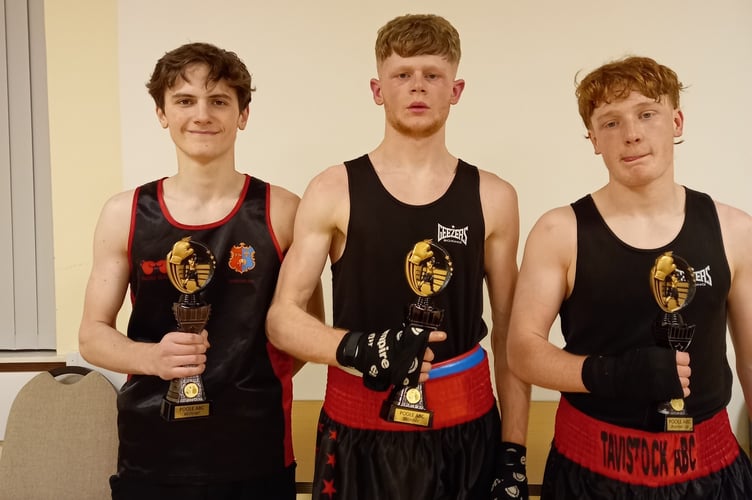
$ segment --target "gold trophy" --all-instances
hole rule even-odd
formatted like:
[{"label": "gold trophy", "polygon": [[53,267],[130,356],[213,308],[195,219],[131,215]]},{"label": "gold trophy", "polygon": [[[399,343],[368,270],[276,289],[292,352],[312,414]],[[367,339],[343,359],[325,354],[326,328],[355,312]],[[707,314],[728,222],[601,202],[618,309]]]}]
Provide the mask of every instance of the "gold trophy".
[{"label": "gold trophy", "polygon": [[[178,302],[173,303],[173,312],[178,325],[178,331],[198,334],[204,329],[209,317],[211,305],[204,302],[200,293],[208,284],[214,275],[215,259],[210,250],[203,244],[186,237],[174,244],[167,256],[167,274],[172,285],[181,292]],[[161,416],[168,421],[188,419],[210,416],[210,403],[206,398],[203,382],[199,374],[188,377],[173,379],[161,405]]]},{"label": "gold trophy", "polygon": [[[679,312],[689,304],[695,295],[695,276],[693,268],[682,258],[669,251],[659,256],[651,270],[651,287],[654,298],[663,312],[657,319],[654,325],[654,333],[659,345],[679,351],[686,351],[692,340],[696,325],[687,325]],[[671,432],[693,432],[693,418],[687,414],[684,398],[677,398],[660,404],[657,412],[664,414],[664,431]]]},{"label": "gold trophy", "polygon": [[[409,306],[407,318],[407,328],[420,327],[432,331],[438,329],[443,319],[444,310],[432,307],[432,297],[445,289],[449,282],[453,271],[451,259],[445,250],[428,239],[417,242],[407,255],[405,263],[405,272],[409,286],[418,296],[418,300]],[[433,412],[426,407],[423,383],[411,387],[406,379],[402,386],[395,386],[389,398],[385,402],[382,413],[383,418],[389,421],[427,427],[432,425]],[[422,358],[416,357],[409,372],[420,369]]]}]

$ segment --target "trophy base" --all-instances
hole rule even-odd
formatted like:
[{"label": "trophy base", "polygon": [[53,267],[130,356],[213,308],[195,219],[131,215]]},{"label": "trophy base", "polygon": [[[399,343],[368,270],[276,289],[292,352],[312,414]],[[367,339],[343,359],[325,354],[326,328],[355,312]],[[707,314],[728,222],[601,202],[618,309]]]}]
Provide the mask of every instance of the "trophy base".
[{"label": "trophy base", "polygon": [[416,387],[411,387],[395,388],[390,398],[385,401],[382,408],[382,418],[387,421],[430,428],[433,420],[433,411],[425,408],[425,399],[423,395],[423,385],[420,384]]},{"label": "trophy base", "polygon": [[206,398],[203,383],[199,375],[191,376],[172,380],[167,393],[164,397],[161,405],[160,412],[163,418],[169,421],[198,418],[207,417],[210,413],[210,403]]},{"label": "trophy base", "polygon": [[685,416],[684,417],[676,416],[666,416],[665,421],[664,430],[667,432],[693,432],[693,418]]},{"label": "trophy base", "polygon": [[199,418],[204,418],[209,416],[211,403],[209,401],[186,403],[180,403],[171,401],[163,398],[160,410],[161,416],[168,421],[185,420]]},{"label": "trophy base", "polygon": [[693,418],[686,413],[683,399],[672,399],[671,401],[666,403],[659,408],[659,413],[664,414],[664,432],[693,432]]}]

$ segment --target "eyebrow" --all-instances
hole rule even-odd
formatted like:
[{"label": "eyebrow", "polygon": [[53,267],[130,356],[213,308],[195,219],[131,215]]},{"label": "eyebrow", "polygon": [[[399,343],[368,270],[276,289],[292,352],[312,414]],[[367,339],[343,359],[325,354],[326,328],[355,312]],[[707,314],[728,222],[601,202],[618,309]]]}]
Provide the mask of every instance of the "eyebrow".
[{"label": "eyebrow", "polygon": [[[662,103],[651,100],[652,101],[645,101],[637,103],[627,108],[626,112],[641,111],[648,108],[654,108],[657,104],[659,107]],[[616,111],[612,109],[605,112],[598,117],[598,119],[611,116],[620,115],[626,111]],[[594,115],[599,112],[597,110],[592,114]]]},{"label": "eyebrow", "polygon": [[[197,98],[196,94],[180,92],[169,95],[171,99],[180,98]],[[216,98],[220,98],[231,99],[234,97],[229,93],[219,92],[221,93],[214,93],[209,95],[208,98],[212,99]]]}]

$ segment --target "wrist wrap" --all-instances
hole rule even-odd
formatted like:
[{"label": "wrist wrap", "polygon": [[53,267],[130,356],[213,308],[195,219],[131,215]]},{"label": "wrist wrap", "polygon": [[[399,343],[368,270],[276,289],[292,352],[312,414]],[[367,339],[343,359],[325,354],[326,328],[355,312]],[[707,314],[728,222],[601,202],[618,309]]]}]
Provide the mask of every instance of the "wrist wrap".
[{"label": "wrist wrap", "polygon": [[512,442],[502,442],[498,450],[496,468],[496,476],[492,485],[491,496],[491,500],[518,499],[528,500],[528,483],[526,473],[526,447]]},{"label": "wrist wrap", "polygon": [[643,401],[662,401],[682,397],[683,393],[676,366],[675,350],[655,346],[635,349],[616,356],[588,356],[582,366],[582,382],[593,395],[606,398],[619,398]]},{"label": "wrist wrap", "polygon": [[385,391],[392,385],[417,385],[424,351],[427,346],[429,330],[417,327],[410,327],[403,329],[389,329],[379,333],[347,332],[337,347],[336,359],[343,366],[352,367],[362,372],[365,386],[372,390]]}]

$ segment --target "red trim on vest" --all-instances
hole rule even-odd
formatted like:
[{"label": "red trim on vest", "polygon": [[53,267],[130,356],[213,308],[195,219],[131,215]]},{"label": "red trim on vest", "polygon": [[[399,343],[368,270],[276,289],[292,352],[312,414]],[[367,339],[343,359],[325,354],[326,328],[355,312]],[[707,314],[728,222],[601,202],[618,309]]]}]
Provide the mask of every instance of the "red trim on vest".
[{"label": "red trim on vest", "polygon": [[[137,203],[141,187],[137,187],[134,191],[131,207],[131,212],[129,232],[127,247],[127,253],[129,269],[128,270],[129,276],[133,273],[132,258],[132,247],[135,230],[135,225],[137,214]],[[135,302],[135,296],[131,287],[129,285],[129,293],[132,306]]]},{"label": "red trim on vest", "polygon": [[292,429],[291,418],[293,394],[292,387],[292,377],[293,359],[285,353],[276,349],[270,342],[266,342],[266,346],[271,366],[276,376],[280,382],[282,391],[281,398],[285,426],[284,437],[285,467],[290,466],[294,460],[294,454],[292,438]]},{"label": "red trim on vest", "polygon": [[424,431],[449,427],[472,421],[481,417],[491,410],[496,401],[492,389],[487,357],[484,361],[460,373],[425,382],[424,387],[427,408],[434,411],[432,428],[425,428],[407,424],[388,422],[380,418],[381,406],[392,392],[378,392],[367,389],[363,384],[362,377],[353,375],[335,367],[329,366],[325,400],[323,407],[329,417],[338,422],[353,428],[389,431]]},{"label": "red trim on vest", "polygon": [[666,486],[703,477],[729,466],[739,455],[739,446],[731,429],[726,410],[721,411],[711,418],[694,426],[694,432],[683,433],[665,432],[656,433],[616,426],[590,417],[576,409],[562,397],[557,410],[554,444],[558,452],[574,462],[596,473],[621,482],[652,487]]},{"label": "red trim on vest", "polygon": [[170,224],[180,229],[193,230],[211,229],[222,226],[238,213],[246,197],[247,191],[249,189],[251,178],[248,174],[244,174],[244,184],[235,204],[230,212],[224,217],[217,221],[205,224],[193,225],[181,223],[173,218],[164,200],[164,192],[163,183],[165,178],[159,179],[157,186],[157,198],[164,217]]},{"label": "red trim on vest", "polygon": [[266,184],[265,212],[266,222],[268,231],[272,241],[277,251],[278,256],[281,262],[283,260],[285,252],[282,248],[275,233],[271,220],[271,212],[270,208],[271,200],[271,184]]}]

